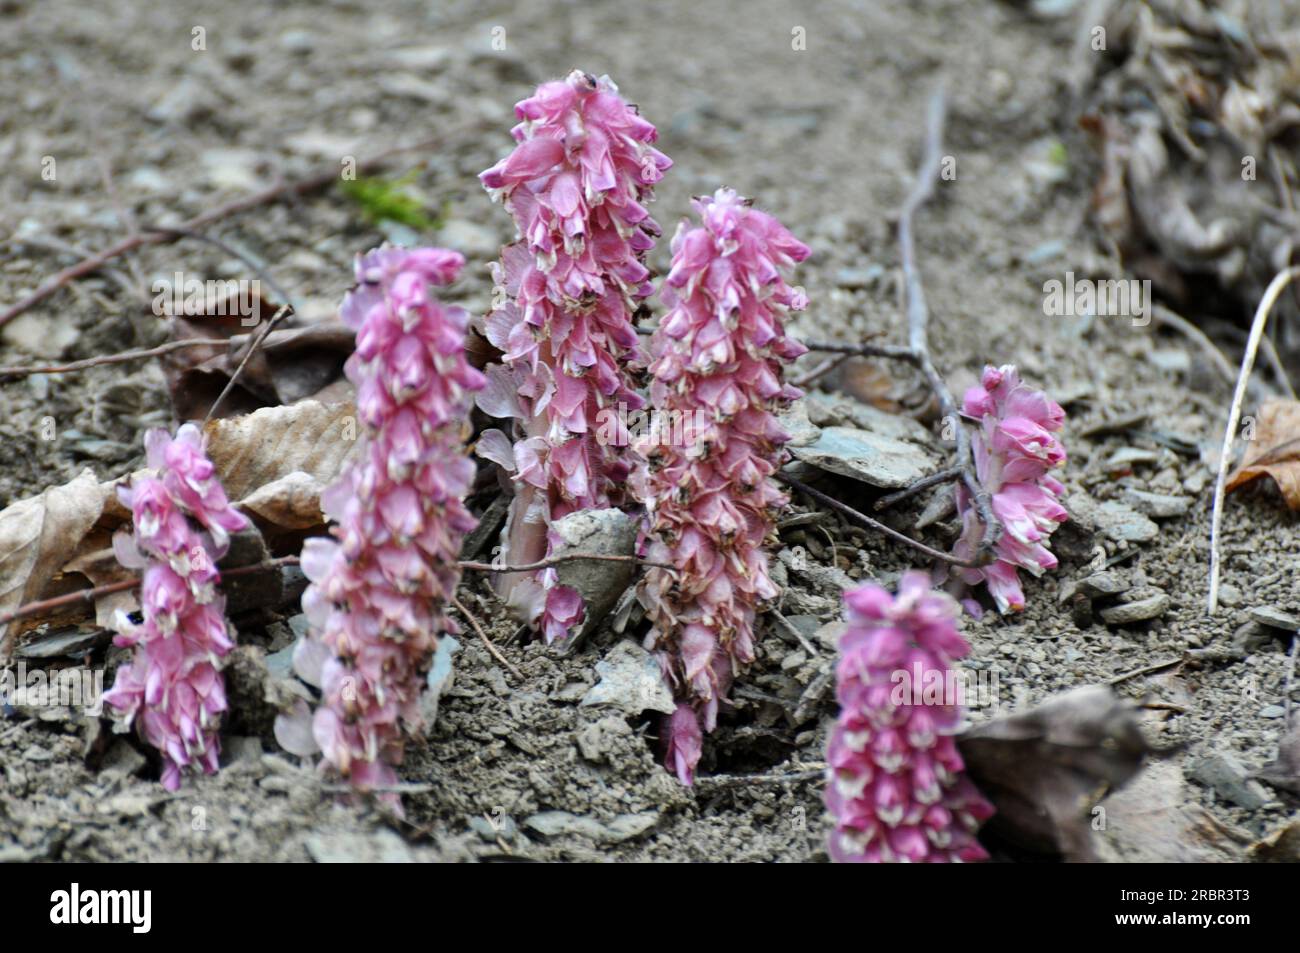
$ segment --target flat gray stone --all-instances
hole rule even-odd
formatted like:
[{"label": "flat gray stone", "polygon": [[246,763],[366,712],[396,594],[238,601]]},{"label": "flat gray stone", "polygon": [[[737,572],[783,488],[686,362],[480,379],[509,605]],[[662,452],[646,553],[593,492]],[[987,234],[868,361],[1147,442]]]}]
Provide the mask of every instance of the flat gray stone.
[{"label": "flat gray stone", "polygon": [[544,837],[571,836],[582,836],[600,843],[617,843],[628,840],[646,832],[658,822],[659,815],[655,812],[619,815],[609,822],[604,823],[592,817],[575,815],[564,811],[545,811],[528,817],[523,825]]},{"label": "flat gray stone", "polygon": [[1077,590],[1091,599],[1103,598],[1117,596],[1130,589],[1131,585],[1127,578],[1122,573],[1112,570],[1094,574],[1080,581],[1077,586]]},{"label": "flat gray stone", "polygon": [[1159,519],[1177,517],[1186,514],[1192,502],[1188,497],[1152,493],[1128,488],[1123,495],[1123,501],[1143,515]]},{"label": "flat gray stone", "polygon": [[671,690],[665,681],[658,661],[646,650],[635,642],[625,640],[618,643],[595,668],[601,680],[587,692],[580,702],[580,706],[612,706],[629,715],[638,715],[647,710],[670,714],[675,711],[675,704]]},{"label": "flat gray stone", "polygon": [[795,458],[829,472],[859,480],[873,486],[889,489],[903,488],[939,470],[939,463],[933,454],[917,444],[876,432],[847,427],[826,427],[815,442],[805,447],[792,447],[791,452]]},{"label": "flat gray stone", "polygon": [[1164,614],[1169,607],[1171,601],[1169,596],[1163,592],[1131,602],[1125,603],[1100,610],[1100,615],[1107,624],[1119,626],[1152,620]]},{"label": "flat gray stone", "polygon": [[1270,606],[1260,606],[1249,610],[1250,618],[1261,625],[1275,629],[1279,629],[1294,632],[1300,630],[1300,618]]},{"label": "flat gray stone", "polygon": [[1249,810],[1259,809],[1270,800],[1267,790],[1258,782],[1250,780],[1248,771],[1232,754],[1217,753],[1200,759],[1191,769],[1190,777],[1211,789],[1221,798]]}]

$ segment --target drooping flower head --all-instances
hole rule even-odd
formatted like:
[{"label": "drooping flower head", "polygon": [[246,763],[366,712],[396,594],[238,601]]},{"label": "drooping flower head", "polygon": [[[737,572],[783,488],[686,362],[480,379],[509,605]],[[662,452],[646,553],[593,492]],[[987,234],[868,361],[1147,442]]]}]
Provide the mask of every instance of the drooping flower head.
[{"label": "drooping flower head", "polygon": [[[1003,528],[995,544],[996,561],[979,569],[958,568],[957,575],[969,585],[985,582],[1000,612],[1019,611],[1025,606],[1017,569],[1024,569],[1036,576],[1057,566],[1057,558],[1046,548],[1049,535],[1069,516],[1058,500],[1064,488],[1048,471],[1065,464],[1066,451],[1055,433],[1064,425],[1064,410],[1043,393],[1022,383],[1014,365],[985,368],[980,385],[966,391],[962,412],[980,425],[971,442],[979,480],[991,496],[991,509]],[[953,552],[966,560],[974,556],[985,529],[968,491],[958,483],[957,502],[963,530]]]},{"label": "drooping flower head", "polygon": [[[911,570],[903,575],[896,598],[876,584],[865,585],[845,593],[849,623],[838,644],[837,691],[841,712],[828,742],[826,803],[835,823],[828,844],[832,859],[839,862],[948,862],[985,860],[988,855],[973,835],[994,810],[964,774],[964,764],[953,739],[962,719],[959,699],[948,696],[956,682],[950,676],[954,661],[970,652],[954,623],[960,609],[949,595],[930,590],[927,573]],[[937,696],[925,689],[936,681],[943,687]]]},{"label": "drooping flower head", "polygon": [[164,430],[151,430],[145,437],[148,463],[156,472],[118,488],[119,499],[132,511],[134,534],[118,533],[113,546],[122,565],[143,570],[141,601],[142,622],[136,625],[120,609],[115,618],[115,645],[134,648],[132,660],[118,669],[113,687],[104,697],[103,702],[123,715],[128,725],[135,721],[143,738],[163,754],[162,782],[169,791],[178,789],[183,769],[216,772],[220,748],[217,724],[227,705],[220,661],[234,646],[224,615],[224,599],[217,590],[220,577],[215,564],[228,550],[229,535],[249,526],[247,519],[231,507],[204,448],[200,430],[189,424],[180,427],[174,439]]},{"label": "drooping flower head", "polygon": [[667,765],[689,784],[699,757],[702,732],[714,729],[718,710],[738,669],[753,660],[755,607],[778,594],[769,576],[765,544],[774,529],[774,515],[787,501],[770,477],[785,458],[782,446],[789,438],[775,416],[802,392],[783,382],[783,368],[806,349],[784,333],[783,314],[807,305],[802,292],[786,283],[785,275],[810,252],[773,217],[755,209],[730,189],[721,189],[712,197],[694,201],[703,225],[692,227],[684,221],[672,241],[673,263],[662,294],[669,309],[652,337],[651,399],[657,414],[687,425],[655,427],[635,449],[650,462],[637,490],[648,511],[641,549],[648,561],[670,563],[675,569],[650,568],[639,594],[652,625],[646,645],[656,651],[679,700],[678,712],[667,721]]},{"label": "drooping flower head", "polygon": [[[630,465],[625,452],[625,428],[615,428],[612,439],[598,433],[602,417],[642,408],[629,367],[639,348],[632,313],[653,288],[644,260],[660,230],[644,207],[671,161],[651,146],[658,136],[654,127],[622,99],[612,81],[574,70],[565,80],[546,83],[516,106],[515,151],[480,176],[485,187],[513,215],[519,236],[493,268],[498,300],[486,323],[487,338],[504,352],[503,365],[489,368],[489,384],[478,405],[492,416],[514,419],[512,436],[489,430],[479,441],[480,454],[501,464],[512,475],[516,490],[503,539],[502,560],[510,565],[540,561],[557,542],[547,531],[551,523],[575,511],[621,505]],[[554,569],[536,575],[504,574],[497,582],[504,599],[551,641],[564,636],[583,614],[577,591],[558,586]]]},{"label": "drooping flower head", "polygon": [[357,390],[357,412],[363,427],[362,445],[340,479],[322,495],[322,509],[335,522],[334,539],[312,538],[303,546],[302,569],[312,584],[302,597],[311,632],[295,649],[295,667],[304,678],[322,688],[322,703],[313,716],[312,731],[327,762],[359,789],[391,786],[403,749],[402,730],[420,726],[419,702],[441,633],[457,631],[443,611],[460,578],[457,563],[462,538],[476,523],[462,502],[476,471],[463,449],[462,426],[469,413],[470,392],[481,388],[484,378],[464,358],[467,312],[441,304],[431,287],[453,282],[464,262],[459,253],[437,248],[410,250],[385,247],[357,258],[357,285],[340,308],[343,321],[356,330],[356,349],[344,369]]}]

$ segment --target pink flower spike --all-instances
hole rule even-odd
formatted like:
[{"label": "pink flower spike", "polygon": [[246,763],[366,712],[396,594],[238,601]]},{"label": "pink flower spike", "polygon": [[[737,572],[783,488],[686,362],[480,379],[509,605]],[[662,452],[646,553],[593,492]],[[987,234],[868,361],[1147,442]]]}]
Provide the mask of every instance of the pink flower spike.
[{"label": "pink flower spike", "polygon": [[651,426],[649,434],[635,442],[634,452],[649,462],[648,470],[634,473],[634,490],[648,510],[640,546],[647,560],[672,564],[675,570],[652,568],[645,575],[638,595],[653,626],[645,644],[656,653],[680,704],[664,729],[667,766],[688,784],[701,754],[700,734],[712,730],[734,675],[754,659],[754,617],[758,605],[776,596],[764,547],[774,528],[774,515],[787,500],[770,477],[786,458],[782,445],[790,438],[776,423],[776,415],[801,393],[783,383],[784,364],[804,349],[784,334],[783,314],[801,300],[782,277],[810,253],[775,218],[754,208],[728,188],[711,197],[694,201],[702,228],[683,222],[672,242],[673,263],[663,294],[669,309],[651,340],[651,400],[659,418],[686,426]]},{"label": "pink flower spike", "polygon": [[[480,443],[480,454],[503,465],[517,489],[502,538],[501,561],[516,564],[538,561],[551,553],[548,526],[575,511],[623,505],[630,466],[617,417],[621,410],[641,409],[632,372],[640,347],[632,318],[640,300],[652,293],[645,260],[660,229],[644,208],[671,161],[651,146],[658,132],[621,97],[612,81],[575,70],[563,81],[545,83],[516,107],[515,150],[479,178],[514,218],[518,236],[493,269],[497,292],[508,295],[486,319],[486,337],[505,354],[503,367],[489,369],[490,386],[479,398],[479,408],[493,416],[511,419],[509,435],[491,430]],[[564,638],[585,616],[586,608],[569,597],[546,597],[555,576],[501,574],[495,581],[502,598],[549,642]],[[510,466],[506,444],[512,444],[515,463]]]},{"label": "pink flower spike", "polygon": [[[1017,570],[1022,569],[1036,576],[1058,564],[1046,545],[1051,533],[1069,516],[1058,500],[1064,488],[1048,471],[1063,465],[1067,454],[1056,433],[1063,426],[1065,415],[1061,407],[1042,393],[1022,383],[1014,365],[985,368],[980,386],[966,391],[962,412],[980,425],[971,441],[978,479],[991,496],[991,508],[1002,529],[995,545],[996,561],[984,567],[956,569],[957,577],[970,586],[984,581],[1000,613],[1024,609],[1024,596]],[[969,493],[959,482],[956,497],[963,530],[954,547],[954,554],[966,560],[973,557],[986,530]]]},{"label": "pink flower spike", "polygon": [[400,762],[406,734],[420,729],[420,700],[441,634],[458,631],[444,611],[460,578],[457,563],[462,537],[477,523],[462,503],[474,477],[474,467],[464,455],[462,427],[470,412],[470,393],[483,387],[484,377],[467,363],[463,347],[469,317],[463,309],[444,305],[433,295],[430,287],[455,280],[464,258],[443,248],[409,250],[384,247],[357,258],[357,285],[340,307],[357,331],[358,349],[344,369],[358,391],[358,413],[365,426],[362,446],[338,481],[322,494],[322,507],[334,522],[333,539],[309,539],[303,547],[302,568],[311,583],[302,598],[310,632],[295,650],[295,667],[322,688],[322,701],[312,720],[312,733],[328,764],[359,790],[391,786],[397,779],[392,767]]},{"label": "pink flower spike", "polygon": [[[848,625],[841,639],[836,685],[841,712],[828,741],[826,803],[835,823],[828,845],[832,860],[839,862],[963,862],[985,860],[989,856],[974,836],[981,823],[993,815],[993,808],[963,775],[964,765],[953,738],[962,717],[957,698],[933,698],[923,689],[937,680],[947,693],[953,664],[970,650],[954,624],[960,609],[945,593],[930,591],[927,574],[911,570],[903,575],[897,597],[872,583],[845,593]],[[901,656],[897,650],[904,644],[911,647]]]},{"label": "pink flower spike", "polygon": [[247,528],[248,520],[229,505],[196,426],[182,425],[174,439],[164,430],[151,430],[145,437],[148,461],[157,475],[138,478],[118,494],[132,508],[134,536],[114,538],[114,549],[123,565],[144,569],[141,597],[142,623],[135,624],[119,611],[115,644],[135,649],[131,660],[117,670],[113,687],[102,700],[131,723],[136,720],[141,736],[163,754],[162,783],[167,790],[176,790],[186,769],[212,774],[217,769],[219,750],[218,723],[227,706],[219,662],[234,646],[224,614],[224,601],[216,591],[220,576],[214,562],[227,550],[228,534]]}]

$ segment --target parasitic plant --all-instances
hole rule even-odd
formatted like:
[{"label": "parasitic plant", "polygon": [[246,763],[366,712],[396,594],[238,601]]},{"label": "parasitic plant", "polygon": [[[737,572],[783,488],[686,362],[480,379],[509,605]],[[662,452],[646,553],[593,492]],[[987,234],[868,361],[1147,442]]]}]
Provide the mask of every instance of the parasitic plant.
[{"label": "parasitic plant", "polygon": [[646,559],[676,567],[649,569],[638,594],[652,624],[646,645],[655,650],[679,701],[676,713],[666,720],[666,764],[689,784],[700,755],[702,733],[714,729],[718,710],[737,671],[753,660],[755,607],[778,594],[769,576],[765,546],[774,531],[774,514],[787,500],[770,477],[784,460],[782,445],[790,439],[775,416],[801,393],[783,382],[783,367],[806,350],[784,332],[783,314],[806,305],[803,293],[787,284],[784,275],[810,252],[773,217],[753,208],[728,188],[694,202],[703,224],[692,228],[684,221],[672,241],[672,267],[662,292],[668,309],[651,341],[651,400],[657,413],[695,424],[679,430],[688,440],[660,440],[675,427],[657,427],[636,448],[649,464],[636,481],[648,515],[641,548]]},{"label": "parasitic plant", "polygon": [[[1063,426],[1065,411],[1043,393],[1024,384],[1013,364],[985,368],[980,385],[966,391],[962,413],[980,425],[971,442],[978,480],[990,495],[992,512],[1003,528],[995,544],[996,559],[986,567],[957,569],[957,576],[970,586],[984,581],[1000,612],[1020,611],[1025,605],[1017,569],[1024,569],[1036,576],[1057,565],[1057,559],[1046,547],[1049,535],[1069,516],[1058,500],[1064,488],[1048,471],[1064,464],[1067,452],[1055,434]],[[967,489],[958,484],[957,505],[963,528],[954,550],[956,555],[967,560],[975,554],[985,528]]]},{"label": "parasitic plant", "polygon": [[[911,570],[903,575],[896,598],[878,585],[867,584],[845,593],[849,624],[838,642],[837,691],[841,712],[829,739],[826,802],[835,824],[828,843],[831,859],[841,862],[950,862],[984,860],[988,855],[973,835],[994,810],[964,774],[964,764],[953,738],[961,719],[959,699],[953,697],[952,663],[970,651],[954,623],[960,611],[950,595],[930,590],[927,573]],[[921,689],[936,680],[944,689],[937,699]]]},{"label": "parasitic plant", "polygon": [[142,622],[136,625],[119,609],[115,621],[115,645],[134,648],[132,660],[118,669],[114,684],[102,701],[124,716],[128,725],[135,721],[143,738],[162,753],[162,783],[169,792],[178,789],[183,769],[197,769],[209,774],[217,771],[219,752],[218,721],[227,707],[221,659],[233,648],[232,634],[227,625],[216,563],[227,552],[230,534],[248,527],[248,520],[230,506],[195,425],[181,426],[174,439],[163,429],[150,431],[145,438],[148,465],[156,472],[118,487],[119,499],[132,511],[134,534],[117,533],[113,546],[122,565],[143,570],[141,601]]},{"label": "parasitic plant", "polygon": [[[574,70],[565,80],[542,84],[533,96],[516,104],[515,151],[480,176],[483,185],[513,215],[519,236],[493,268],[498,298],[486,322],[487,338],[504,353],[503,364],[489,369],[489,386],[479,397],[479,407],[495,417],[515,418],[514,440],[499,431],[487,431],[479,442],[479,453],[500,463],[512,477],[516,489],[503,537],[501,557],[506,564],[525,564],[543,559],[556,543],[549,525],[573,512],[621,505],[631,466],[625,453],[626,427],[618,428],[613,440],[600,440],[597,431],[605,415],[641,409],[630,366],[640,350],[632,314],[652,289],[644,259],[660,231],[644,206],[671,161],[651,146],[658,136],[654,126],[622,99],[611,81]],[[554,568],[532,574],[504,574],[497,580],[500,593],[516,612],[543,632],[548,642],[564,637],[585,612],[577,591],[558,584]]]},{"label": "parasitic plant", "polygon": [[313,716],[312,731],[326,761],[360,790],[393,785],[403,749],[403,731],[420,727],[420,700],[441,633],[458,631],[444,612],[459,580],[458,557],[462,538],[476,523],[462,502],[474,478],[475,466],[464,453],[462,428],[469,411],[470,393],[483,386],[483,376],[468,364],[464,353],[468,313],[440,303],[431,288],[454,281],[464,262],[460,254],[436,247],[412,250],[384,247],[358,257],[357,285],[341,305],[341,320],[356,331],[356,349],[344,369],[357,390],[357,413],[364,432],[360,448],[338,481],[321,495],[322,510],[334,521],[333,539],[313,538],[303,546],[302,569],[312,583],[302,598],[311,631],[295,650],[295,666],[302,676],[322,688],[322,702]]}]

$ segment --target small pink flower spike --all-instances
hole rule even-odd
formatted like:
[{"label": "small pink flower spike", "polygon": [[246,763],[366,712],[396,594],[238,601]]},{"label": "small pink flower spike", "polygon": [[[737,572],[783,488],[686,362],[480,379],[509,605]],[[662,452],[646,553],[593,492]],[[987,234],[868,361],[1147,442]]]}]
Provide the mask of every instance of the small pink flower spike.
[{"label": "small pink flower spike", "polygon": [[137,721],[141,736],[163,754],[162,783],[168,791],[178,789],[184,769],[216,772],[220,748],[217,723],[227,706],[220,661],[234,646],[224,615],[224,600],[217,590],[220,577],[215,563],[227,552],[229,535],[250,525],[245,517],[230,506],[205,450],[200,430],[189,424],[180,427],[174,439],[164,430],[149,431],[145,439],[149,463],[156,476],[138,478],[117,491],[122,502],[133,511],[134,536],[120,532],[113,542],[121,564],[144,570],[141,597],[142,623],[136,625],[120,610],[115,618],[116,645],[135,649],[131,661],[119,668],[112,688],[102,701],[123,716],[128,724]]},{"label": "small pink flower spike", "polygon": [[[993,513],[1003,527],[995,546],[996,561],[979,569],[957,568],[956,575],[970,586],[984,581],[1001,614],[1024,609],[1024,597],[1017,570],[1024,569],[1036,576],[1057,566],[1057,558],[1047,549],[1048,536],[1069,516],[1058,500],[1064,489],[1048,472],[1064,464],[1067,452],[1055,434],[1064,425],[1064,410],[1044,394],[1022,383],[1014,365],[1005,365],[1000,368],[986,367],[980,385],[967,391],[963,404],[963,414],[979,423],[979,430],[973,435],[972,446],[978,479],[990,494]],[[973,558],[985,528],[967,490],[958,483],[957,504],[963,530],[953,552],[963,559]]]},{"label": "small pink flower spike", "polygon": [[468,313],[440,303],[430,287],[453,282],[464,262],[458,253],[436,248],[409,250],[384,247],[357,258],[357,286],[344,300],[340,317],[356,331],[356,349],[344,370],[357,389],[357,409],[365,433],[356,457],[338,481],[322,494],[322,509],[335,523],[333,539],[313,538],[304,543],[301,566],[311,583],[302,600],[310,631],[295,651],[295,668],[323,691],[311,728],[326,761],[360,790],[393,785],[403,749],[403,728],[412,732],[421,726],[419,702],[441,633],[458,631],[443,611],[460,578],[457,564],[462,537],[477,523],[462,503],[475,475],[474,463],[464,454],[462,428],[469,413],[470,393],[483,387],[483,376],[467,363],[464,352]]},{"label": "small pink flower spike", "polygon": [[845,593],[849,625],[840,639],[836,683],[841,712],[829,739],[826,803],[836,825],[829,839],[829,855],[836,862],[963,862],[985,860],[988,855],[974,836],[980,825],[994,810],[964,774],[964,764],[953,739],[962,718],[957,699],[922,700],[922,687],[938,680],[947,687],[953,663],[970,652],[954,623],[960,611],[951,596],[930,590],[927,573],[912,570],[902,576],[897,597],[871,583]]},{"label": "small pink flower spike", "polygon": [[782,277],[810,253],[774,217],[752,208],[732,190],[724,189],[694,202],[704,225],[692,228],[684,221],[672,241],[673,260],[663,293],[669,309],[651,339],[651,399],[658,415],[692,425],[676,428],[652,427],[650,437],[637,442],[636,452],[649,461],[648,471],[634,475],[635,490],[648,509],[641,547],[647,560],[672,564],[675,570],[650,568],[638,594],[652,624],[646,645],[655,651],[680,703],[666,725],[667,765],[688,785],[700,756],[702,733],[714,730],[718,710],[739,670],[754,659],[753,628],[756,605],[778,595],[769,575],[765,545],[774,532],[774,514],[788,501],[770,477],[785,459],[782,445],[790,439],[775,416],[802,392],[782,382],[784,366],[806,350],[782,328],[785,310],[805,307],[805,297]]},{"label": "small pink flower spike", "polygon": [[[619,96],[613,82],[575,70],[563,81],[547,83],[516,106],[515,151],[479,178],[514,217],[519,237],[494,268],[495,287],[507,298],[486,318],[486,337],[504,353],[504,364],[488,368],[489,385],[477,402],[491,416],[515,419],[512,436],[490,430],[479,441],[479,454],[500,463],[512,477],[516,491],[502,540],[501,560],[508,565],[541,561],[557,542],[548,526],[575,511],[621,505],[630,468],[622,428],[609,440],[600,433],[605,417],[642,408],[629,366],[640,350],[632,314],[653,288],[644,261],[660,230],[645,208],[671,160],[652,147],[658,132]],[[564,637],[585,612],[577,591],[559,586],[554,569],[532,574],[508,573],[497,578],[498,591],[513,609],[552,641]]]}]

